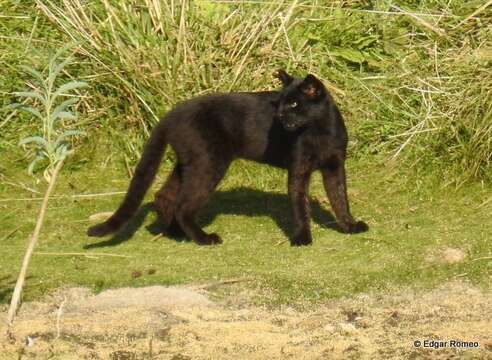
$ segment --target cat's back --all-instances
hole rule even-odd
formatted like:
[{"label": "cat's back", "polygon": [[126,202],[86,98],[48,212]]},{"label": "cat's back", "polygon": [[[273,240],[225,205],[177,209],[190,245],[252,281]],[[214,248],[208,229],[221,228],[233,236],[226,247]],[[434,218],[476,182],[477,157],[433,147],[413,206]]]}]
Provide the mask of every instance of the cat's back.
[{"label": "cat's back", "polygon": [[268,143],[268,134],[274,118],[275,104],[278,99],[279,93],[272,91],[268,92],[257,92],[217,93],[196,97],[178,104],[168,113],[162,121],[169,143],[176,151],[185,153],[188,148],[200,149],[212,147],[236,156],[254,159],[260,159]]},{"label": "cat's back", "polygon": [[264,92],[249,92],[215,93],[195,97],[177,104],[162,120],[166,123],[166,127],[170,130],[176,127],[180,128],[190,126],[199,128],[219,126],[225,130],[233,130],[239,127],[255,127],[266,121],[270,121],[273,117],[275,109],[274,104],[280,93],[272,91],[266,91]]},{"label": "cat's back", "polygon": [[180,115],[182,114],[200,116],[208,113],[219,116],[227,116],[231,115],[240,116],[246,116],[253,112],[260,110],[268,110],[273,109],[272,103],[278,98],[278,92],[269,91],[263,92],[245,92],[217,93],[201,95],[179,103],[173,108],[169,114],[175,114]]}]

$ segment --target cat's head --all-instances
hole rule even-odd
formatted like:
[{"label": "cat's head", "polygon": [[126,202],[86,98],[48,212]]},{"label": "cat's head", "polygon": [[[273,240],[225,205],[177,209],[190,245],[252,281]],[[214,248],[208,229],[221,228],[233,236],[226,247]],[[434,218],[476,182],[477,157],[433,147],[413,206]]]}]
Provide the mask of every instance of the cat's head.
[{"label": "cat's head", "polygon": [[276,75],[278,79],[282,82],[283,88],[280,94],[280,98],[277,107],[276,115],[286,130],[293,131],[309,126],[321,118],[325,117],[326,108],[332,100],[328,92],[322,82],[313,75],[309,74],[303,79],[293,77],[283,70],[279,70]]}]

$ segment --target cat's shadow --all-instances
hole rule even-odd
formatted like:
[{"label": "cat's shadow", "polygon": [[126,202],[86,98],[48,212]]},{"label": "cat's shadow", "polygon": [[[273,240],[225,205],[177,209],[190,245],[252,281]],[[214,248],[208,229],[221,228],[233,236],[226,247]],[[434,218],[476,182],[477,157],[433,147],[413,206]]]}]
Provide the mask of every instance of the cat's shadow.
[{"label": "cat's shadow", "polygon": [[[204,227],[212,223],[217,216],[222,214],[250,216],[267,216],[272,218],[288,238],[293,235],[294,228],[292,222],[292,217],[289,197],[285,194],[265,192],[258,190],[241,187],[230,190],[215,192],[212,198],[203,208],[198,217],[198,222],[200,226]],[[88,249],[101,247],[114,246],[129,240],[142,225],[146,217],[150,211],[154,211],[154,206],[151,201],[142,206],[130,222],[110,239],[95,243],[85,245],[83,249]],[[318,200],[310,199],[312,220],[323,227],[335,230],[341,233],[341,229],[337,224],[332,214],[323,208]],[[146,227],[149,232],[154,235],[161,233],[165,230],[163,224],[158,219],[154,222]],[[179,241],[185,241],[188,240],[181,237],[175,237],[174,240]]]}]

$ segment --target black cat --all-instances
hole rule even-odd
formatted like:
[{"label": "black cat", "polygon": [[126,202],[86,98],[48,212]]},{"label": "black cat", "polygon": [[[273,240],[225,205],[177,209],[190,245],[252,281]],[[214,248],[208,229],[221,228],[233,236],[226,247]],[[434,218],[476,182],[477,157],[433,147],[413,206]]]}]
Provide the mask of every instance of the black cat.
[{"label": "black cat", "polygon": [[183,232],[189,238],[201,245],[217,244],[222,242],[218,234],[206,234],[195,222],[195,214],[209,198],[230,164],[235,158],[244,158],[288,169],[288,193],[291,199],[296,230],[290,245],[307,245],[312,243],[309,219],[308,185],[312,172],[319,169],[322,173],[325,189],[339,224],[343,231],[351,234],[369,229],[363,221],[356,222],[350,213],[346,189],[345,162],[347,142],[347,134],[343,119],[331,96],[321,82],[311,74],[304,79],[294,78],[281,69],[277,75],[283,84],[282,91],[217,94],[198,97],[179,104],[168,113],[155,127],[145,147],[123,202],[117,210],[107,221],[89,228],[88,236],[103,236],[117,230],[135,214],[154,178],[166,146],[169,143],[176,153],[177,163],[166,182],[156,194],[155,203],[161,217],[171,233]]}]

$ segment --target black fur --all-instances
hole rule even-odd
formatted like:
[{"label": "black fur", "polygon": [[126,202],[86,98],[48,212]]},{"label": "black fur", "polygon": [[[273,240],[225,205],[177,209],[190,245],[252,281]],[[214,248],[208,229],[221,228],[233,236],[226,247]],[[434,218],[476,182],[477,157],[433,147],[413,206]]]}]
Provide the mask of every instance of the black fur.
[{"label": "black fur", "polygon": [[363,221],[356,222],[350,213],[347,197],[344,162],[346,157],[347,133],[341,114],[327,90],[315,76],[309,75],[304,79],[294,78],[281,69],[277,75],[285,87],[280,91],[219,94],[198,97],[179,104],[164,117],[152,131],[123,202],[115,213],[105,222],[88,229],[88,236],[103,236],[119,229],[137,210],[156,173],[166,145],[170,144],[177,156],[177,164],[166,182],[156,194],[155,204],[161,217],[170,233],[183,233],[200,245],[216,244],[222,242],[218,235],[205,233],[195,222],[195,214],[208,199],[234,159],[243,158],[288,169],[288,192],[291,200],[296,231],[291,240],[291,245],[306,245],[312,243],[309,221],[308,187],[311,174],[316,170],[321,170],[326,191],[340,226],[346,232],[350,233],[366,231],[368,227]]}]

